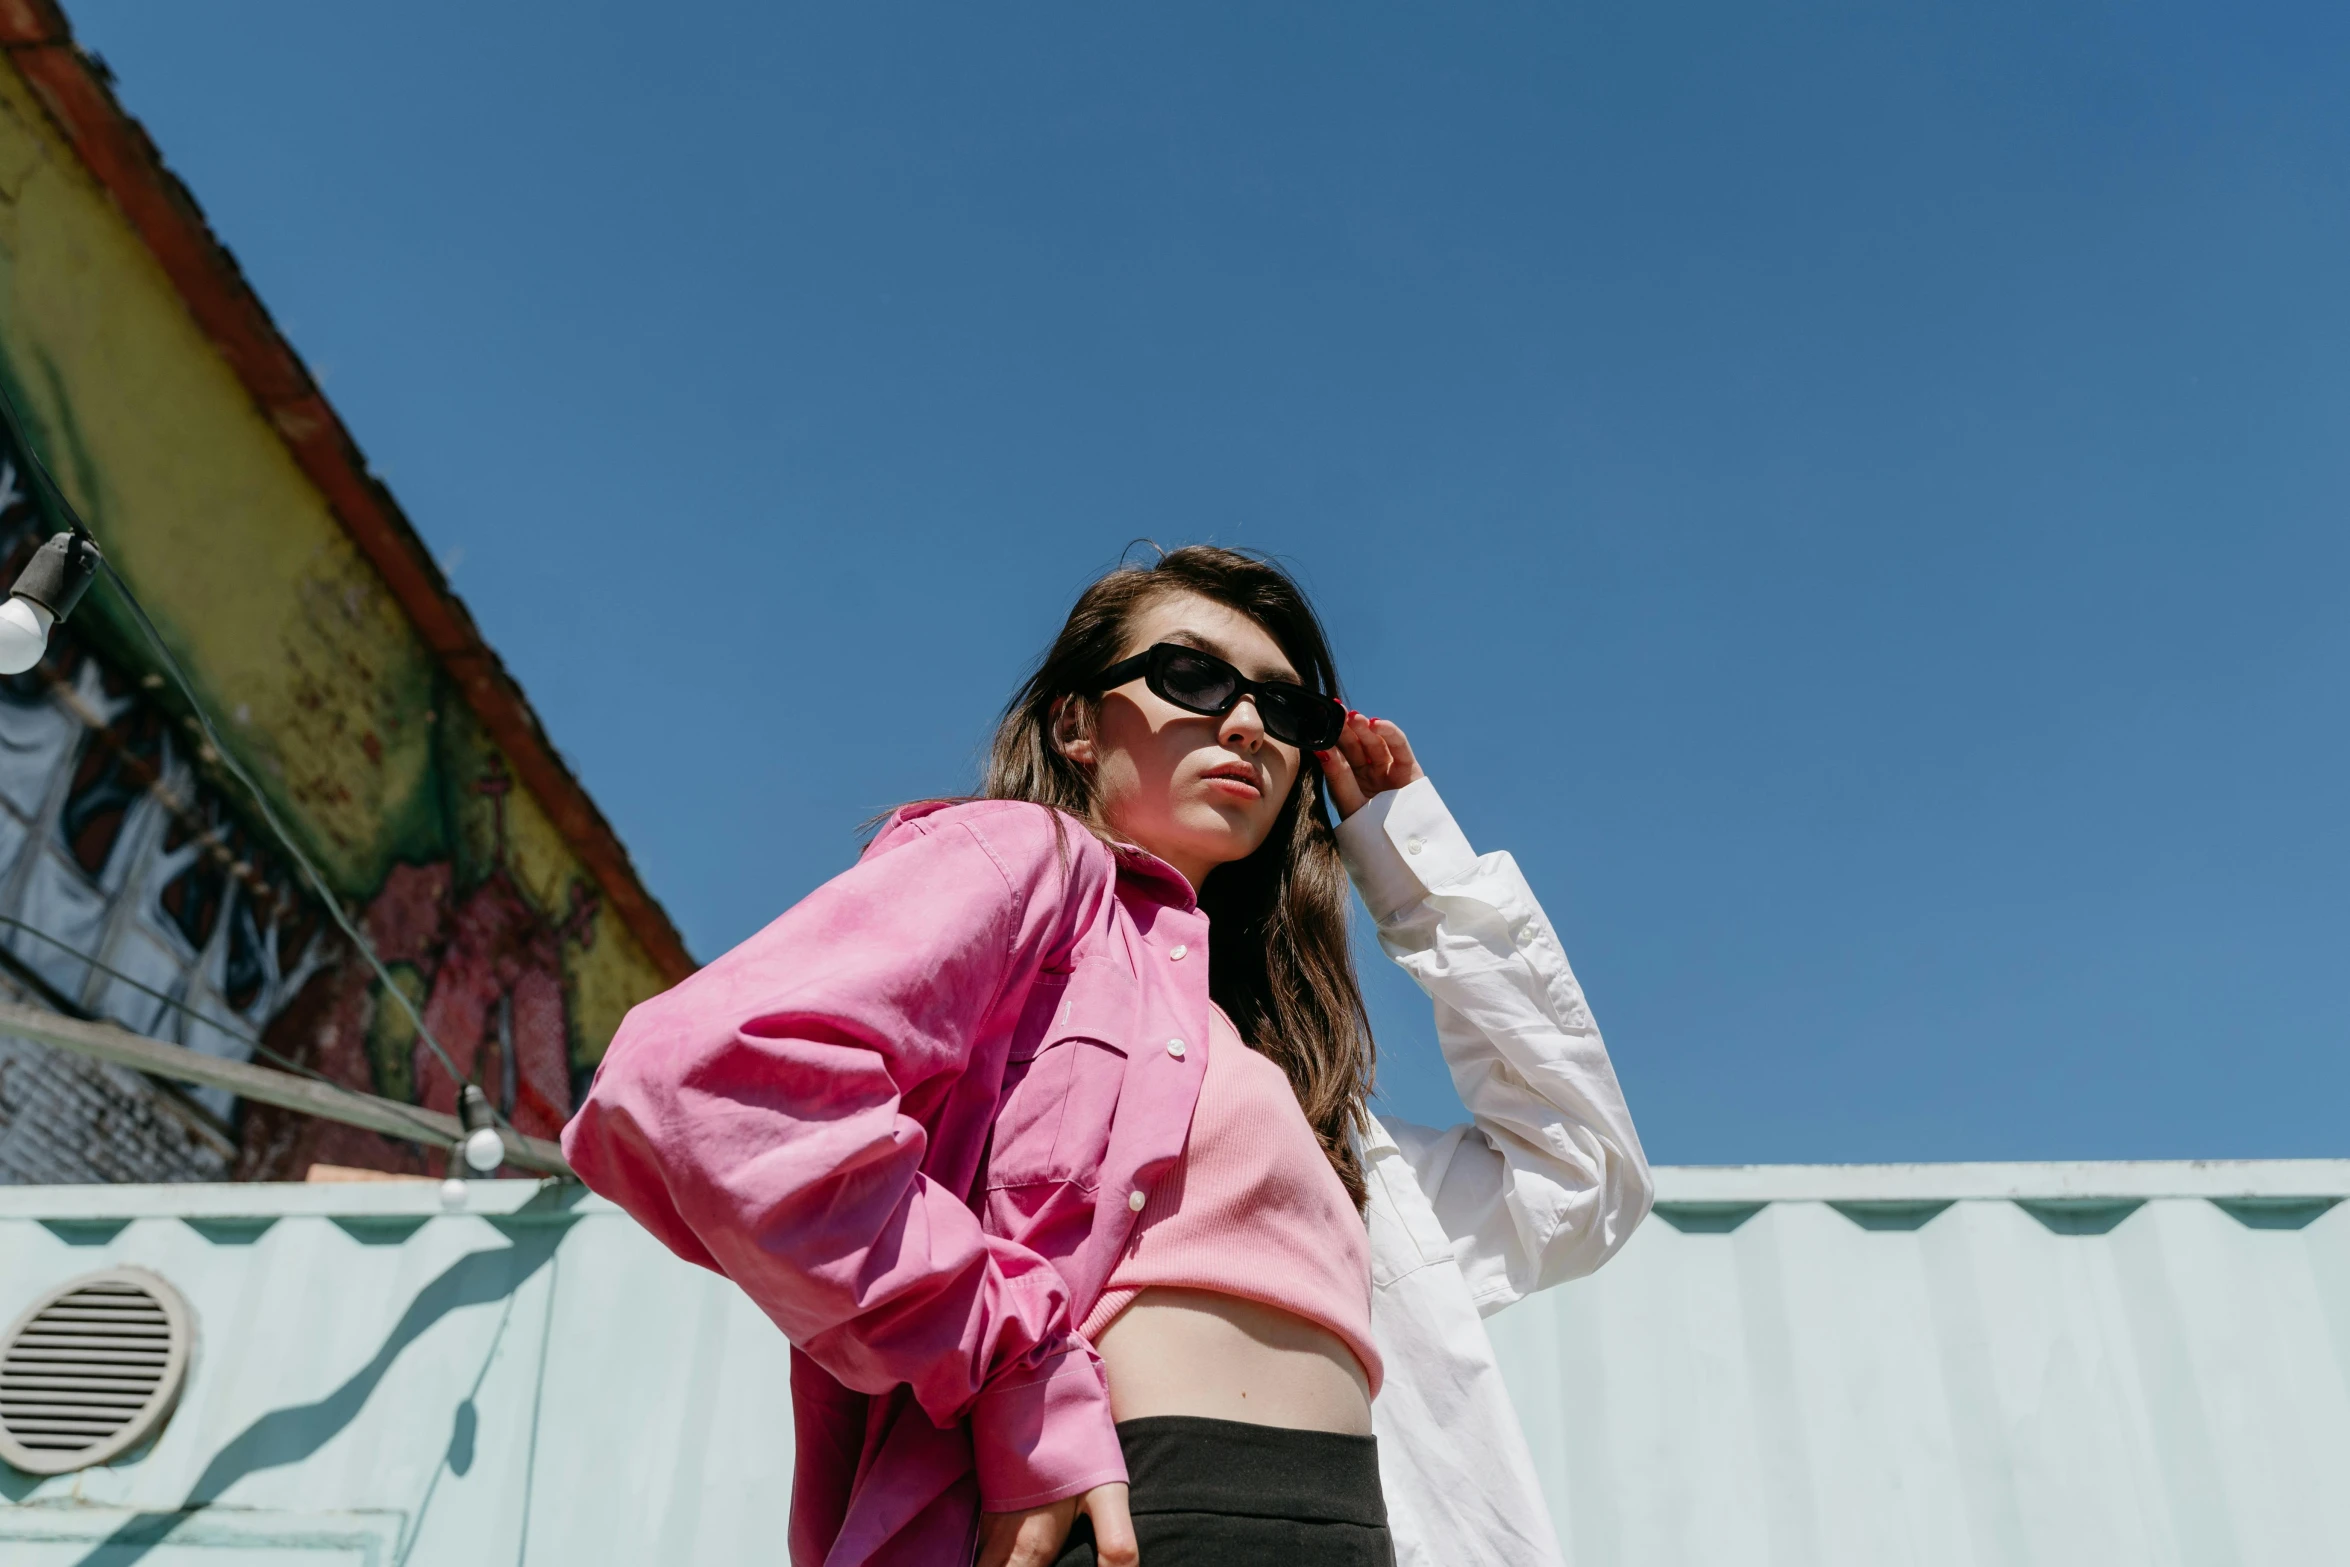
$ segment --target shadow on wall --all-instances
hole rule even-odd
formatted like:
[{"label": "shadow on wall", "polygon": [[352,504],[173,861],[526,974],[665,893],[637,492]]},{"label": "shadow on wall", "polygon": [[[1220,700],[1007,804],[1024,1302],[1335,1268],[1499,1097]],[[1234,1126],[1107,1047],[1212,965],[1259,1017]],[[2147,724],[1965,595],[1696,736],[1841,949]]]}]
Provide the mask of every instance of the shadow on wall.
[{"label": "shadow on wall", "polygon": [[[404,1350],[440,1319],[461,1308],[505,1300],[509,1307],[522,1285],[552,1260],[565,1232],[564,1224],[544,1222],[577,1200],[582,1188],[551,1184],[511,1217],[540,1220],[512,1228],[510,1246],[468,1253],[454,1261],[420,1290],[371,1359],[330,1393],[313,1403],[269,1411],[225,1443],[204,1469],[177,1510],[139,1513],[86,1552],[76,1567],[131,1567],[248,1474],[305,1461],[352,1423]],[[470,1411],[473,1391],[452,1412],[452,1441],[443,1466],[462,1474],[471,1464]],[[418,1528],[431,1498],[429,1490],[410,1529]],[[497,1349],[495,1336],[483,1370]]]}]

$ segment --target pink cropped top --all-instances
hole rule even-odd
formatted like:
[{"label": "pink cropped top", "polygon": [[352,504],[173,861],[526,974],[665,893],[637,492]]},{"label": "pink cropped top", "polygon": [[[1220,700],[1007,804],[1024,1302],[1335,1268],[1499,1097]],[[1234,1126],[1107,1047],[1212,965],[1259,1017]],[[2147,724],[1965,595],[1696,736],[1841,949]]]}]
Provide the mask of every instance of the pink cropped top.
[{"label": "pink cropped top", "polygon": [[1126,1251],[1080,1331],[1091,1342],[1147,1287],[1176,1287],[1212,1291],[1271,1305],[1327,1329],[1353,1350],[1376,1396],[1384,1371],[1371,1334],[1368,1231],[1326,1158],[1282,1068],[1245,1044],[1219,1008],[1212,1012],[1209,1053],[1182,1162],[1150,1191]]}]

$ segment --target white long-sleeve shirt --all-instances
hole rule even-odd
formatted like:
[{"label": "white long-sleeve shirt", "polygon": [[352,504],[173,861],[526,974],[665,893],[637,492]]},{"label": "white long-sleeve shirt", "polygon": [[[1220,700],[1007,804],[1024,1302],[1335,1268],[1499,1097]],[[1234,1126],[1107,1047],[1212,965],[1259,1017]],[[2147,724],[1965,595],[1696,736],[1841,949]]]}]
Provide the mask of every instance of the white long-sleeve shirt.
[{"label": "white long-sleeve shirt", "polygon": [[1607,1052],[1551,924],[1508,853],[1476,854],[1427,779],[1377,796],[1337,828],[1342,854],[1388,954],[1432,997],[1438,1041],[1471,1121],[1442,1131],[1378,1117],[1360,1143],[1369,1192],[1374,1334],[1387,1370],[1373,1413],[1383,1485],[1399,1567],[1557,1567],[1561,1560],[1552,1521],[1481,1319],[1533,1292],[1594,1270],[1621,1246],[1653,1202],[1649,1171]]}]

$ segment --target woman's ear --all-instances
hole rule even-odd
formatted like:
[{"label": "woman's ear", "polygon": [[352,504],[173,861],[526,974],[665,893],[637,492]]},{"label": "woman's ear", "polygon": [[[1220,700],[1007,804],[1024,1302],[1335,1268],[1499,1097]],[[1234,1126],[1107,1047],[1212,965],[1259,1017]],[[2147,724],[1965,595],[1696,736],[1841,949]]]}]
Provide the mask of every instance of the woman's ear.
[{"label": "woman's ear", "polygon": [[1056,749],[1064,756],[1080,766],[1092,766],[1098,758],[1091,731],[1089,706],[1080,697],[1064,696],[1054,700],[1051,712],[1051,739]]}]

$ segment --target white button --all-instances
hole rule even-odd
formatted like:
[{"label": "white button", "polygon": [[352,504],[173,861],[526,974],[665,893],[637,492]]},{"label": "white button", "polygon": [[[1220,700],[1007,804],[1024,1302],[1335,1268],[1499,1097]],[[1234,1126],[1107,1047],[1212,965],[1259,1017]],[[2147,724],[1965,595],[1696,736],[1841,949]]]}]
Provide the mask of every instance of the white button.
[{"label": "white button", "polygon": [[1181,960],[1188,955],[1188,946],[1179,944],[1171,949],[1169,955],[1172,960]]},{"label": "white button", "polygon": [[1406,848],[1408,853],[1414,855],[1420,854],[1425,846],[1422,838],[1415,836],[1407,840]]},{"label": "white button", "polygon": [[1166,1049],[1169,1055],[1179,1060],[1185,1057],[1187,1047],[1184,1040],[1180,1038],[1172,1038],[1167,1041]]},{"label": "white button", "polygon": [[1147,1200],[1143,1192],[1137,1190],[1130,1193],[1127,1201],[1127,1205],[1131,1211],[1139,1213],[1144,1207]]}]

